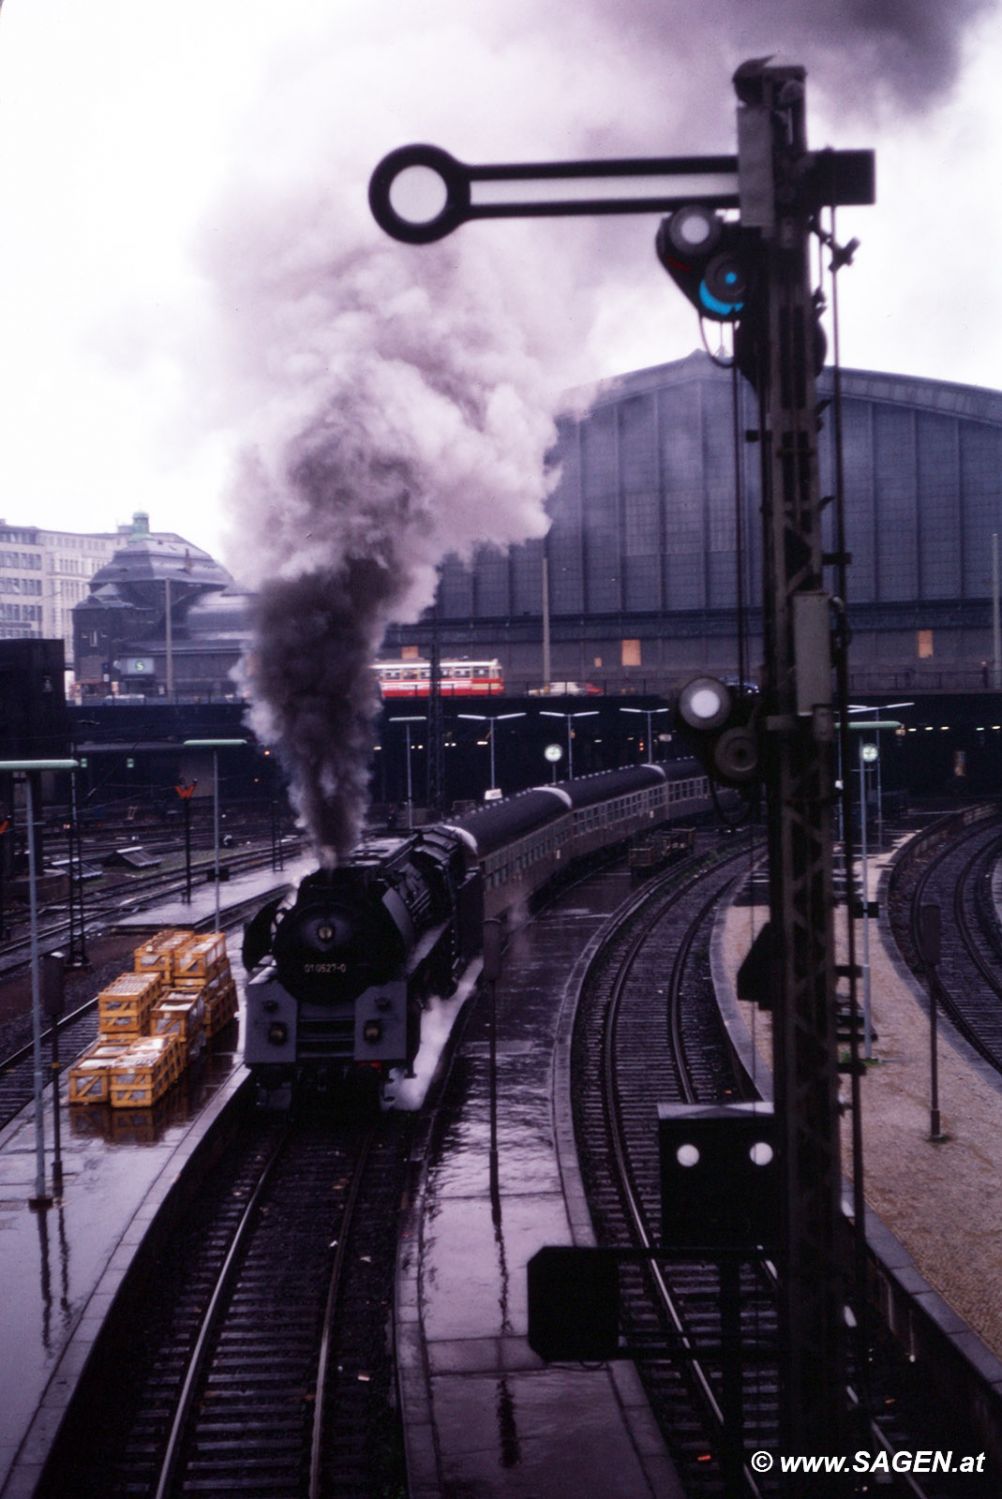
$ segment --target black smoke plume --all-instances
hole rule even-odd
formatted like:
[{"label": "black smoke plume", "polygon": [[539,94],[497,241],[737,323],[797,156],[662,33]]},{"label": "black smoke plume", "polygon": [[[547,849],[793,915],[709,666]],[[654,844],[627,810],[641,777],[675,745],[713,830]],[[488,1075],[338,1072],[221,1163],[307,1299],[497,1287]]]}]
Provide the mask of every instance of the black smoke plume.
[{"label": "black smoke plume", "polygon": [[284,301],[260,300],[262,323],[279,308],[274,342],[267,346],[274,387],[262,411],[262,441],[245,459],[236,490],[241,520],[239,572],[257,589],[252,650],[243,675],[252,700],[251,725],[262,742],[274,746],[290,778],[293,800],[323,861],[333,863],[356,843],[368,801],[367,781],[378,703],[371,666],[389,621],[415,619],[434,596],[437,566],[450,550],[466,556],[481,539],[506,544],[545,529],[546,454],[554,439],[553,400],[518,323],[507,316],[506,284],[476,250],[409,256],[377,242],[365,256],[352,250],[331,256],[331,262]]},{"label": "black smoke plume", "polygon": [[256,641],[250,671],[255,701],[251,722],[260,739],[275,746],[291,771],[296,804],[324,863],[332,863],[356,844],[368,794],[368,770],[378,698],[370,663],[385,630],[388,607],[400,583],[380,559],[350,558],[338,569],[321,568],[292,579],[266,583],[257,596],[254,618]]}]

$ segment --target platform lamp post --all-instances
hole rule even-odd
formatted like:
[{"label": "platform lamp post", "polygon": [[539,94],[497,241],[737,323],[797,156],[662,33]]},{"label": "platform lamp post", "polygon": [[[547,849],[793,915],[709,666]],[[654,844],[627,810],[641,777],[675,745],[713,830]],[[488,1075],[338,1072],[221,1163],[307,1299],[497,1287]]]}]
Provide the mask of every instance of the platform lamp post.
[{"label": "platform lamp post", "polygon": [[[860,872],[862,891],[862,954],[864,1058],[872,1061],[872,995],[869,944],[869,925],[870,907],[868,881],[868,859],[866,781],[867,766],[875,763],[879,766],[879,749],[876,736],[872,742],[859,741],[858,762],[860,793]],[[879,730],[898,730],[901,726],[900,720],[873,720],[848,724],[849,730],[862,734],[869,733],[879,736]],[[846,869],[847,880],[851,886],[851,870]]]},{"label": "platform lamp post", "polygon": [[427,718],[423,715],[393,717],[389,721],[395,723],[403,723],[405,727],[407,828],[409,832],[413,827],[413,787],[411,757],[411,724],[416,722],[425,723]]},{"label": "platform lamp post", "polygon": [[44,1076],[42,1054],[42,1017],[41,966],[39,949],[36,851],[35,834],[34,774],[43,771],[75,771],[78,767],[77,759],[26,759],[0,761],[0,772],[23,773],[26,787],[29,879],[30,957],[32,1008],[36,1166],[35,1196],[29,1200],[33,1209],[46,1207],[52,1203],[45,1190],[45,1159],[43,1105]]},{"label": "platform lamp post", "polygon": [[497,722],[523,718],[528,715],[523,711],[512,713],[493,715],[458,713],[457,718],[468,720],[488,723],[488,737],[490,760],[490,790],[497,790],[495,747],[495,729]]},{"label": "platform lamp post", "polygon": [[573,761],[573,739],[572,720],[592,716],[598,716],[598,710],[582,710],[575,712],[558,712],[550,710],[541,710],[541,716],[547,716],[561,718],[566,721],[568,770],[568,779],[573,779],[574,774]]},{"label": "platform lamp post", "polygon": [[[66,967],[74,969],[89,968],[86,940],[86,925],[83,868],[83,845],[77,772],[71,775],[70,790],[71,794],[70,832],[68,841],[69,865],[69,949],[66,955]],[[71,756],[77,759],[81,769],[88,768],[88,756],[80,751],[75,738],[81,729],[99,729],[99,721],[83,719],[75,721],[71,729],[70,746]]]},{"label": "platform lamp post", "polygon": [[208,739],[187,739],[182,742],[184,748],[211,748],[213,752],[213,827],[215,906],[215,931],[220,929],[220,840],[218,754],[219,748],[245,747],[248,741],[244,739],[232,738],[210,738]]},{"label": "platform lamp post", "polygon": [[653,764],[653,742],[652,721],[654,716],[667,713],[671,710],[666,707],[654,709],[644,709],[628,707],[621,707],[619,712],[634,714],[645,714],[647,721],[647,764]]},{"label": "platform lamp post", "polygon": [[[881,712],[914,706],[914,702],[910,700],[872,706],[850,705],[847,712],[850,716],[861,713],[873,713],[875,717],[868,724],[874,728]],[[879,848],[883,846],[882,784],[881,765],[881,758],[879,754],[876,763],[877,781],[876,785],[877,801],[877,840]],[[866,726],[861,723],[860,728]]]}]

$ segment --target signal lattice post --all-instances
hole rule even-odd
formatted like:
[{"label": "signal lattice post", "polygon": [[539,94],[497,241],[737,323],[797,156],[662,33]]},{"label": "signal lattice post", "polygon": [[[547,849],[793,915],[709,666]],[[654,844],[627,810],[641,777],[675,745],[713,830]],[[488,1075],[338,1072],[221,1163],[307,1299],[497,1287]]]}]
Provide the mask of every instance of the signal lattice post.
[{"label": "signal lattice post", "polygon": [[841,1195],[832,884],[833,727],[828,597],[823,593],[815,376],[818,334],[808,279],[808,214],[803,183],[807,162],[803,68],[763,68],[739,73],[739,177],[742,187],[742,228],[759,233],[763,260],[749,362],[759,396],[763,523],[765,667],[765,779],[768,805],[770,914],[778,940],[773,1042],[775,1102],[779,1133],[781,1240],[780,1321],[785,1451],[795,1453],[841,1451],[846,1417],[845,1292],[838,1240]]},{"label": "signal lattice post", "polygon": [[[735,327],[734,362],[758,394],[762,475],[765,683],[754,725],[740,724],[739,754],[729,750],[724,769],[734,779],[748,779],[760,760],[769,804],[771,963],[781,1235],[782,1441],[784,1453],[821,1455],[843,1451],[847,1406],[844,1278],[839,1246],[841,1220],[832,905],[832,663],[829,597],[823,589],[815,382],[824,347],[808,277],[808,236],[822,207],[874,202],[872,152],[807,150],[804,69],[752,62],[737,70],[739,156],[469,166],[436,147],[421,144],[394,151],[377,166],[370,183],[370,207],[382,228],[407,244],[429,243],[474,219],[658,212],[670,214],[657,235],[658,259],[703,316]],[[403,215],[394,201],[394,186],[412,170],[438,175],[443,192],[427,217]],[[844,1480],[813,1476],[809,1493],[840,1492]],[[792,1477],[786,1494],[804,1495],[809,1480]],[[532,182],[536,191],[520,202],[518,184]],[[717,211],[740,209],[739,220],[723,220]],[[611,190],[617,179],[628,179],[621,197]]]}]

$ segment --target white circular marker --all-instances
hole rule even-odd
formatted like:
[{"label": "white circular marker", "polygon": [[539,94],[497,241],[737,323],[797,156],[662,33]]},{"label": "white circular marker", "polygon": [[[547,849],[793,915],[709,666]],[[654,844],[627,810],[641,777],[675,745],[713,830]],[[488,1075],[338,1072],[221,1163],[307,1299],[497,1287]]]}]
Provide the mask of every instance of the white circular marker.
[{"label": "white circular marker", "polygon": [[563,750],[561,746],[556,744],[548,744],[543,751],[545,759],[549,762],[556,763],[563,757]]},{"label": "white circular marker", "polygon": [[676,1150],[676,1158],[679,1164],[683,1167],[690,1168],[698,1164],[700,1157],[700,1151],[695,1145],[689,1144],[684,1144]]},{"label": "white circular marker", "polygon": [[712,226],[709,220],[694,214],[687,217],[680,227],[678,236],[687,244],[695,248],[703,245],[710,239]]},{"label": "white circular marker", "polygon": [[405,168],[396,175],[389,190],[389,204],[397,215],[408,223],[417,224],[431,223],[445,210],[448,196],[446,183],[438,172],[428,166],[416,165]]},{"label": "white circular marker", "polygon": [[720,695],[712,688],[707,687],[696,690],[688,700],[689,708],[694,717],[701,719],[711,719],[719,712],[721,705]]},{"label": "white circular marker", "polygon": [[749,1151],[749,1155],[753,1164],[757,1166],[766,1166],[772,1161],[774,1153],[772,1147],[768,1142],[761,1141],[752,1145]]}]

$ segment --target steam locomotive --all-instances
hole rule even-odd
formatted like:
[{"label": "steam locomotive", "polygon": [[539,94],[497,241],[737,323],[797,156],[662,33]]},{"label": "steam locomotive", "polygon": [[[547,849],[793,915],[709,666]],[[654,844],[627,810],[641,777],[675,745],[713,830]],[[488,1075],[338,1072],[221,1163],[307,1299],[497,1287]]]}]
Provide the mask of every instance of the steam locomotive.
[{"label": "steam locomotive", "polygon": [[367,842],[337,869],[316,871],[304,878],[290,904],[283,897],[266,905],[246,927],[242,956],[247,969],[245,1061],[255,1075],[260,1096],[285,1092],[298,1075],[338,1078],[361,1067],[384,1082],[393,1068],[410,1069],[420,1043],[421,1013],[431,995],[448,996],[480,951],[484,916],[499,917],[529,899],[578,860],[672,819],[690,819],[711,808],[711,792],[705,773],[693,760],[609,772],[535,788],[482,808],[455,822],[423,828],[406,837]]}]

